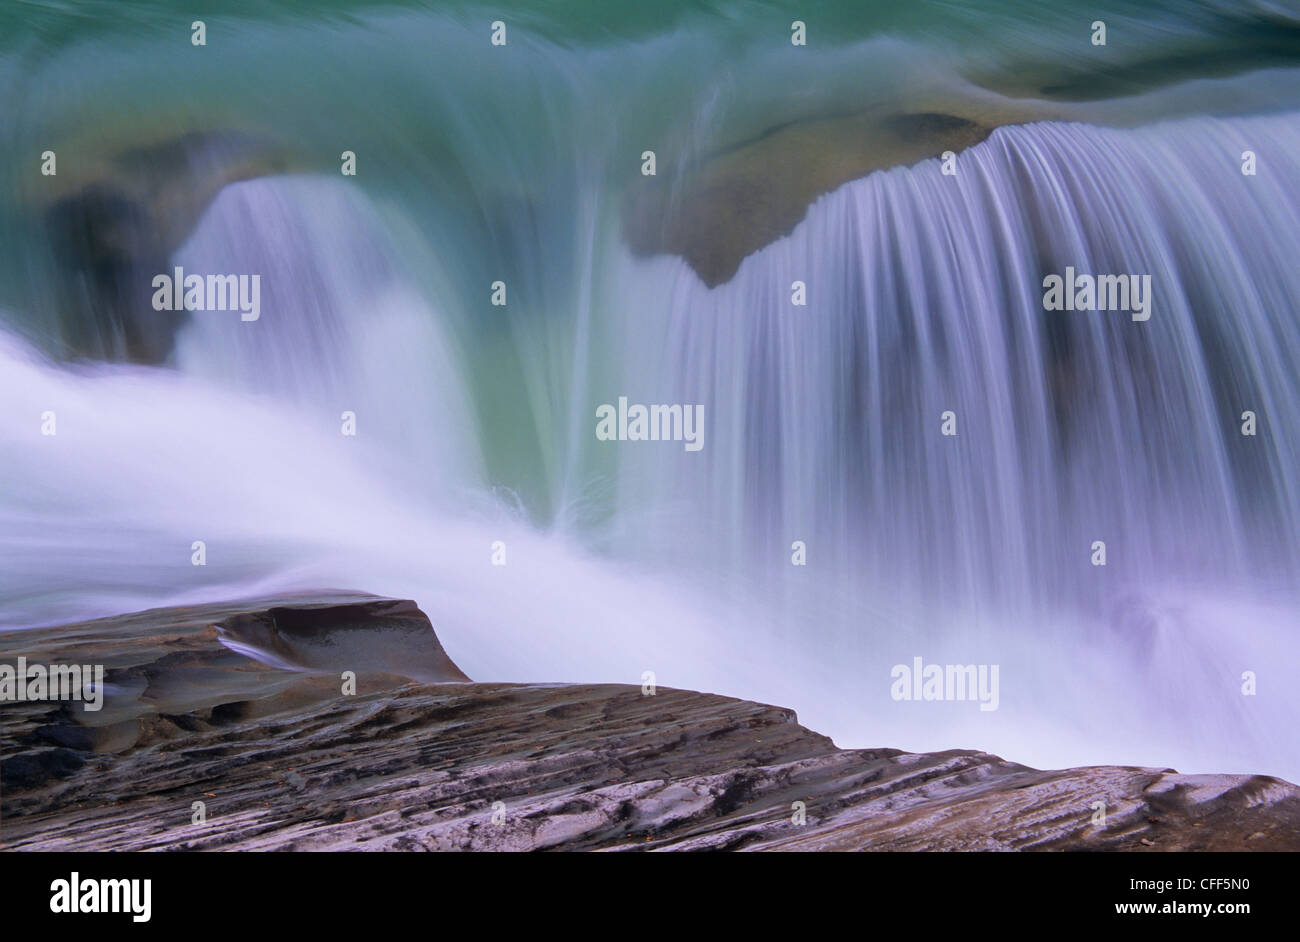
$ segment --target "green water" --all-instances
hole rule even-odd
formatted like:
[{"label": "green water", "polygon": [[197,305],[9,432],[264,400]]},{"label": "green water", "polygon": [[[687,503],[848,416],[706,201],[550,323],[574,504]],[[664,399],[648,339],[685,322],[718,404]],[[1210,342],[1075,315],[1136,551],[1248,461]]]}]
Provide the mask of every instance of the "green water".
[{"label": "green water", "polygon": [[[206,46],[191,45],[192,14],[171,2],[6,2],[0,9],[0,121],[6,140],[0,175],[0,302],[10,321],[38,342],[55,335],[77,305],[51,287],[66,279],[35,229],[56,182],[38,175],[41,153],[57,151],[60,181],[97,178],[112,154],[195,130],[240,131],[271,142],[293,169],[337,174],[342,152],[357,154],[356,185],[408,230],[406,262],[425,282],[471,358],[477,416],[493,481],[520,494],[538,520],[554,515],[566,472],[553,444],[563,438],[572,374],[602,366],[584,361],[579,313],[597,293],[589,275],[616,242],[624,189],[640,175],[642,151],[655,150],[663,178],[796,122],[907,103],[919,95],[1072,101],[1140,95],[1202,76],[1238,76],[1300,58],[1298,23],[1265,4],[1162,2],[1053,3],[863,2],[528,2],[524,3],[226,2],[205,4]],[[488,304],[487,284],[507,281],[517,302],[503,309]],[[1227,96],[1230,108],[1258,108],[1260,95]],[[1090,23],[1107,21],[1107,46],[1092,45]],[[494,20],[507,23],[507,45],[490,45]],[[791,22],[807,25],[807,46],[791,45]]]}]

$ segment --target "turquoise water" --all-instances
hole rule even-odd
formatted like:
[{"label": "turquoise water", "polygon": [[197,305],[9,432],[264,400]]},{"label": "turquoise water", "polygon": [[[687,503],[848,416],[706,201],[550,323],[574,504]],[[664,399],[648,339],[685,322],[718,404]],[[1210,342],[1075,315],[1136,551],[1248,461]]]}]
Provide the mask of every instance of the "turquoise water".
[{"label": "turquoise water", "polygon": [[[5,88],[0,235],[15,248],[0,263],[0,305],[35,320],[38,337],[58,332],[51,289],[60,272],[28,277],[51,262],[43,246],[33,244],[27,207],[45,205],[48,181],[32,173],[41,151],[56,148],[64,176],[88,173],[124,141],[156,140],[197,127],[265,135],[298,167],[335,173],[341,151],[356,151],[361,171],[351,183],[378,201],[396,206],[452,275],[461,298],[483,296],[481,286],[502,277],[528,298],[527,313],[481,305],[451,315],[466,344],[518,362],[506,375],[528,376],[536,321],[570,318],[582,292],[583,245],[591,226],[611,227],[623,187],[639,174],[641,152],[656,149],[666,174],[792,121],[846,113],[919,96],[965,98],[977,90],[1053,101],[1106,100],[1173,87],[1169,100],[1123,110],[1160,116],[1202,109],[1204,92],[1178,90],[1196,76],[1238,76],[1212,97],[1219,113],[1282,106],[1290,94],[1282,78],[1251,82],[1258,69],[1300,62],[1300,27],[1282,4],[1132,3],[905,3],[526,3],[522,4],[224,3],[209,7],[207,47],[190,45],[190,17],[167,3],[13,3],[0,12],[0,87]],[[540,520],[562,513],[564,475],[545,445],[562,421],[541,402],[519,423],[513,402],[534,392],[504,385],[500,376],[479,389],[480,428],[495,478],[522,495]],[[547,337],[548,377],[572,372],[566,340]],[[510,20],[507,47],[490,46],[490,23],[501,16]],[[790,24],[796,17],[810,25],[810,46],[790,45]],[[1108,21],[1108,46],[1092,46],[1089,23]]]}]

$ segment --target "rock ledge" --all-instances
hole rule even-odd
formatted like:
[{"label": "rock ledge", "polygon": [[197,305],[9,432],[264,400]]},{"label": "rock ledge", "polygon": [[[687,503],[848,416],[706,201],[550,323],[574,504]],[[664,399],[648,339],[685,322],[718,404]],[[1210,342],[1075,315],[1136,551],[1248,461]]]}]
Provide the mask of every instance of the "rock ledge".
[{"label": "rock ledge", "polygon": [[[0,636],[0,662],[103,663],[109,688],[102,711],[86,713],[78,703],[6,703],[0,713],[0,846],[14,850],[709,850],[1300,850],[1300,789],[1272,777],[1182,775],[1173,771],[1109,766],[1040,772],[976,750],[914,755],[893,749],[840,750],[827,738],[802,727],[789,709],[662,687],[651,697],[632,685],[466,684],[414,602],[325,593],[310,597],[164,610]],[[357,674],[355,695],[341,693],[342,670]],[[1106,803],[1105,825],[1092,822],[1097,801]]]}]

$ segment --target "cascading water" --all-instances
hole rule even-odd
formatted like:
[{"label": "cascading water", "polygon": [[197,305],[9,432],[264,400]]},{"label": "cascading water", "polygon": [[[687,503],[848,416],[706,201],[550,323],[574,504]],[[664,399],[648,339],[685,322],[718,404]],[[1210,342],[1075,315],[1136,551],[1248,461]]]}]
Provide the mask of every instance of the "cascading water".
[{"label": "cascading water", "polygon": [[[1294,318],[1297,197],[1289,182],[1300,168],[1300,122],[1287,115],[1227,121],[1198,119],[1125,132],[1056,123],[1005,128],[963,156],[958,178],[944,177],[937,161],[875,175],[821,199],[793,235],[745,261],[734,281],[709,291],[676,259],[625,265],[623,297],[645,299],[620,323],[626,352],[615,372],[631,401],[707,402],[713,437],[699,456],[659,449],[621,466],[617,547],[625,552],[653,551],[713,580],[720,564],[781,603],[792,646],[817,649],[825,681],[842,668],[869,685],[918,651],[948,650],[953,661],[1016,664],[1034,702],[1106,703],[1104,726],[1088,730],[1113,748],[1119,724],[1154,724],[1170,737],[1190,722],[1197,740],[1284,750],[1286,719],[1299,705],[1287,681],[1297,656],[1297,427],[1299,334]],[[1152,273],[1152,319],[1138,324],[1125,312],[1043,313],[1043,277],[1071,265],[1082,271]],[[1239,695],[1240,673],[1262,663],[1286,664],[1266,708]],[[1276,176],[1243,177],[1234,161],[1246,143],[1270,154]],[[1269,431],[1242,436],[1245,411],[1269,417]],[[807,544],[807,574],[789,565],[793,540]],[[850,678],[841,676],[832,704],[854,703]],[[807,307],[790,304],[796,279],[808,285]],[[959,434],[942,436],[941,415],[954,411]],[[1095,540],[1107,545],[1107,567],[1092,565]],[[860,700],[826,726],[852,725]],[[987,743],[990,731],[972,726],[968,735]]]},{"label": "cascading water", "polygon": [[[880,171],[820,197],[793,232],[747,257],[731,280],[709,289],[679,257],[635,257],[621,240],[621,191],[648,138],[694,157],[747,139],[771,124],[913,90],[922,55],[944,96],[971,90],[944,67],[945,52],[890,35],[798,60],[790,49],[733,56],[751,85],[708,71],[736,42],[693,18],[618,46],[516,32],[511,58],[492,63],[464,52],[479,23],[381,12],[347,46],[333,34],[310,36],[309,49],[333,51],[371,81],[322,72],[320,89],[291,75],[270,110],[331,159],[346,146],[359,152],[356,180],[301,169],[226,185],[165,261],[188,271],[260,273],[262,317],[199,311],[182,320],[166,366],[54,362],[29,342],[56,334],[66,296],[13,285],[61,277],[39,244],[0,265],[7,329],[0,333],[0,625],[17,628],[170,604],[327,586],[415,598],[465,672],[479,680],[656,681],[789,705],[844,746],[977,747],[1038,765],[1126,763],[1300,776],[1290,730],[1300,699],[1290,687],[1300,653],[1297,327],[1300,124],[1266,77],[1141,92],[1141,114],[1193,113],[1199,100],[1269,102],[1258,116],[1192,117],[1124,130],[1058,120],[1002,127],[961,155],[955,178],[935,161]],[[1000,709],[891,700],[890,667],[913,660],[1001,665]],[[1151,315],[1043,311],[1042,278],[1066,270],[1151,274]],[[596,408],[617,401],[703,405],[704,447],[596,440]],[[230,81],[200,62],[188,88],[255,106],[272,53],[300,33],[237,20],[244,66]],[[408,97],[373,97],[413,61],[462,80],[413,86]],[[967,71],[997,70],[1008,42],[993,23]],[[311,109],[327,99],[349,117],[338,132]],[[912,37],[930,24],[899,14],[890,27]],[[1258,696],[1239,695],[1242,671],[1260,675]],[[85,45],[114,62],[126,55],[91,36]],[[510,286],[504,308],[487,301],[495,279]],[[44,124],[14,128],[37,151]],[[1258,153],[1259,175],[1241,175],[1239,155]],[[1245,410],[1258,415],[1258,436],[1239,434]],[[790,304],[792,282],[807,284],[807,306]],[[206,566],[190,565],[195,540],[206,543]],[[793,542],[804,543],[808,565],[791,566]],[[344,412],[356,416],[357,436],[340,435]],[[1107,543],[1106,567],[1091,562],[1097,540]],[[41,435],[44,414],[56,415],[58,435]],[[0,231],[18,231],[6,204]],[[949,410],[958,435],[939,432]]]},{"label": "cascading water", "polygon": [[[1289,115],[1233,121],[1198,119],[1129,132],[1050,124],[1003,128],[963,157],[959,176],[944,177],[937,161],[875,175],[822,198],[792,236],[746,260],[734,281],[709,291],[679,261],[627,265],[621,295],[643,300],[621,323],[627,349],[614,372],[634,401],[659,401],[672,394],[707,405],[714,436],[699,457],[661,448],[624,463],[620,492],[653,508],[674,504],[711,535],[707,544],[676,545],[681,519],[659,534],[670,552],[785,563],[791,539],[815,544],[819,564],[922,596],[973,603],[1112,602],[1119,582],[1137,587],[1169,579],[1294,583],[1300,527],[1296,414],[1300,344],[1291,305],[1300,292],[1295,221],[1300,202],[1290,182],[1300,170],[1300,117]],[[1071,266],[1082,272],[1146,272],[1154,284],[1150,322],[1134,323],[1126,312],[1043,312],[1043,278]],[[1234,163],[1245,141],[1269,155],[1268,177],[1243,177]],[[1106,539],[1113,567],[1101,572],[1089,562],[1089,545]],[[1256,438],[1240,434],[1246,409],[1268,419]],[[807,307],[790,303],[794,281],[807,284]],[[941,414],[954,412],[957,435],[941,435]]]}]

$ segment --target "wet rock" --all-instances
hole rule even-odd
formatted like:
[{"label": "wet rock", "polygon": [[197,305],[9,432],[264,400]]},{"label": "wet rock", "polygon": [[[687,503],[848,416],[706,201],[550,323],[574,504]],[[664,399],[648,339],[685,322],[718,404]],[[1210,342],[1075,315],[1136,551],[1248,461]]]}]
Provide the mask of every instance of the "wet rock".
[{"label": "wet rock", "polygon": [[412,601],[378,600],[355,604],[323,603],[276,606],[257,612],[236,614],[217,625],[219,637],[225,642],[246,645],[253,651],[273,655],[278,661],[310,669],[329,670],[341,667],[352,670],[391,673],[428,683],[470,680],[445,653],[427,618]]},{"label": "wet rock", "polygon": [[85,758],[67,747],[29,751],[0,761],[0,783],[6,784],[11,788],[34,788],[71,776],[85,764]]},{"label": "wet rock", "polygon": [[289,170],[289,159],[280,144],[261,136],[232,130],[190,131],[149,143],[113,146],[100,142],[82,142],[75,150],[105,156],[73,166],[65,163],[61,175],[49,178],[49,189],[31,209],[52,248],[64,297],[60,354],[67,357],[161,363],[169,356],[185,314],[152,309],[152,277],[170,271],[169,256],[188,236],[214,197],[230,183]]},{"label": "wet rock", "polygon": [[895,113],[870,112],[858,115],[793,122],[691,167],[640,181],[632,188],[624,209],[624,237],[634,252],[644,255],[668,253],[681,256],[710,288],[731,279],[745,257],[793,231],[816,198],[875,170],[915,163],[951,150],[957,153],[985,139],[995,126],[981,119],[933,112]]},{"label": "wet rock", "polygon": [[[103,712],[136,717],[138,737],[113,751],[51,749],[31,739],[34,728],[78,722],[78,711],[5,710],[0,716],[0,749],[5,753],[1,838],[8,849],[707,850],[1300,850],[1300,789],[1275,777],[1182,775],[1171,770],[1113,767],[1039,771],[975,750],[914,754],[894,749],[839,750],[829,739],[799,725],[791,709],[661,686],[652,697],[629,685],[416,683],[383,658],[359,677],[357,695],[342,694],[321,637],[366,633],[371,618],[384,648],[411,643],[411,660],[429,666],[447,655],[409,626],[421,620],[413,603],[360,596],[339,596],[157,611],[0,637],[0,657],[101,659],[130,682],[116,685]],[[232,631],[242,632],[244,652],[270,639],[270,659],[314,660],[317,666],[278,669],[227,646]],[[194,823],[193,802],[204,802],[202,823]],[[359,648],[343,643],[336,649],[351,658]]]}]

